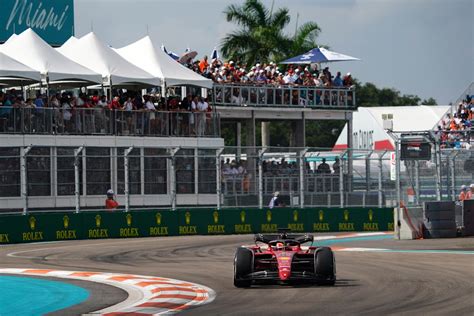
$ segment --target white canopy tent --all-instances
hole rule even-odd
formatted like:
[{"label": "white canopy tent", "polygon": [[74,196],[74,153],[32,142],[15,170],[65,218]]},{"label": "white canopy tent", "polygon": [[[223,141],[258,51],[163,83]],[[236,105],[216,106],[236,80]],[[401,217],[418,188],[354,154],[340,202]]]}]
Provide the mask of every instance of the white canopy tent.
[{"label": "white canopy tent", "polygon": [[[393,131],[423,131],[432,130],[436,128],[440,121],[450,110],[450,106],[429,106],[422,105],[418,106],[391,106],[369,107],[359,107],[357,111],[353,113],[353,142],[355,148],[381,150],[395,150],[394,141],[383,128],[383,119],[382,115],[389,114],[393,115]],[[337,141],[333,149],[343,149],[347,148],[347,123]]]},{"label": "white canopy tent", "polygon": [[76,82],[76,85],[84,84],[97,83],[101,83],[101,76],[93,71],[83,66],[76,63],[62,55],[44,41],[31,29],[27,29],[12,40],[10,40],[1,46],[1,51],[10,57],[39,72],[45,77],[48,84],[54,84],[54,81],[68,80]]},{"label": "white canopy tent", "polygon": [[185,67],[171,58],[158,46],[154,45],[149,36],[145,36],[145,37],[129,45],[119,49],[115,49],[115,51],[128,61],[152,74],[156,77],[160,78],[167,86],[186,85],[191,85],[208,88],[212,88],[212,80],[206,78]]},{"label": "white canopy tent", "polygon": [[134,65],[123,58],[110,47],[101,42],[95,34],[92,32],[77,40],[70,40],[64,45],[57,50],[68,58],[101,74],[104,80],[104,85],[111,86],[161,86],[161,80],[155,76]]},{"label": "white canopy tent", "polygon": [[15,85],[15,86],[19,85],[22,86],[41,81],[41,76],[40,72],[33,69],[0,52],[0,83],[6,85],[10,86]]}]

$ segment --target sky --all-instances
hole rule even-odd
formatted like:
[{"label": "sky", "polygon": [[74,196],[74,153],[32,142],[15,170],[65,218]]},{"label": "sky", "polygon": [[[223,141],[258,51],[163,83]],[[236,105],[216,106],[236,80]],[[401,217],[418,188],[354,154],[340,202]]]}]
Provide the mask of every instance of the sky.
[{"label": "sky", "polygon": [[[439,104],[448,104],[457,100],[474,79],[474,0],[274,0],[274,7],[288,7],[292,19],[286,31],[289,35],[294,33],[297,17],[299,25],[306,22],[316,22],[322,30],[317,42],[329,46],[331,50],[360,58],[362,61],[335,63],[330,65],[331,72],[350,72],[362,82],[371,82],[380,87],[395,88],[403,94],[416,94],[423,99],[434,97]],[[198,57],[211,54],[214,47],[218,46],[225,35],[238,26],[227,22],[223,12],[229,4],[243,4],[244,0],[75,0],[75,34],[79,37],[93,31],[106,43],[117,48],[130,44],[148,34],[156,44],[164,44],[168,50],[181,54],[188,47],[199,52]],[[261,0],[267,7],[271,7],[273,0]]]}]

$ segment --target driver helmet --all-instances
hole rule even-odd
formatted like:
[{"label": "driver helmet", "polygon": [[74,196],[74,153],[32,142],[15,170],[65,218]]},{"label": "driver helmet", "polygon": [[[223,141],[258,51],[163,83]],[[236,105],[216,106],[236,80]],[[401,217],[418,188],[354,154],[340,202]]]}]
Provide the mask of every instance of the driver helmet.
[{"label": "driver helmet", "polygon": [[279,249],[283,248],[284,247],[284,243],[280,242],[277,242],[276,244],[276,248]]}]

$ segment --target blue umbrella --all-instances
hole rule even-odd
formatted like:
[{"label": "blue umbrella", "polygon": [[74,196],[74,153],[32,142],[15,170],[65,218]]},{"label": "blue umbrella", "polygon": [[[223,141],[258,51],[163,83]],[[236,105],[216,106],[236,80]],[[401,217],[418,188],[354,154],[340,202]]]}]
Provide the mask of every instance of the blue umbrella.
[{"label": "blue umbrella", "polygon": [[347,61],[360,60],[360,59],[328,50],[324,48],[314,48],[306,53],[286,60],[279,64],[303,64],[320,63],[324,63],[342,61]]}]

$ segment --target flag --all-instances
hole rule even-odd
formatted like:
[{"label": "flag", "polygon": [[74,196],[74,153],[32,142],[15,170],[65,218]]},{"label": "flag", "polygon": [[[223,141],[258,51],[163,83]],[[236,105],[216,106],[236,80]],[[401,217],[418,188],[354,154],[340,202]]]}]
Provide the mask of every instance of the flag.
[{"label": "flag", "polygon": [[219,59],[219,55],[217,49],[218,48],[214,48],[214,49],[211,54],[211,60],[216,59],[216,60]]},{"label": "flag", "polygon": [[173,52],[169,52],[168,55],[175,60],[178,60],[180,58],[179,55],[178,55]]}]

